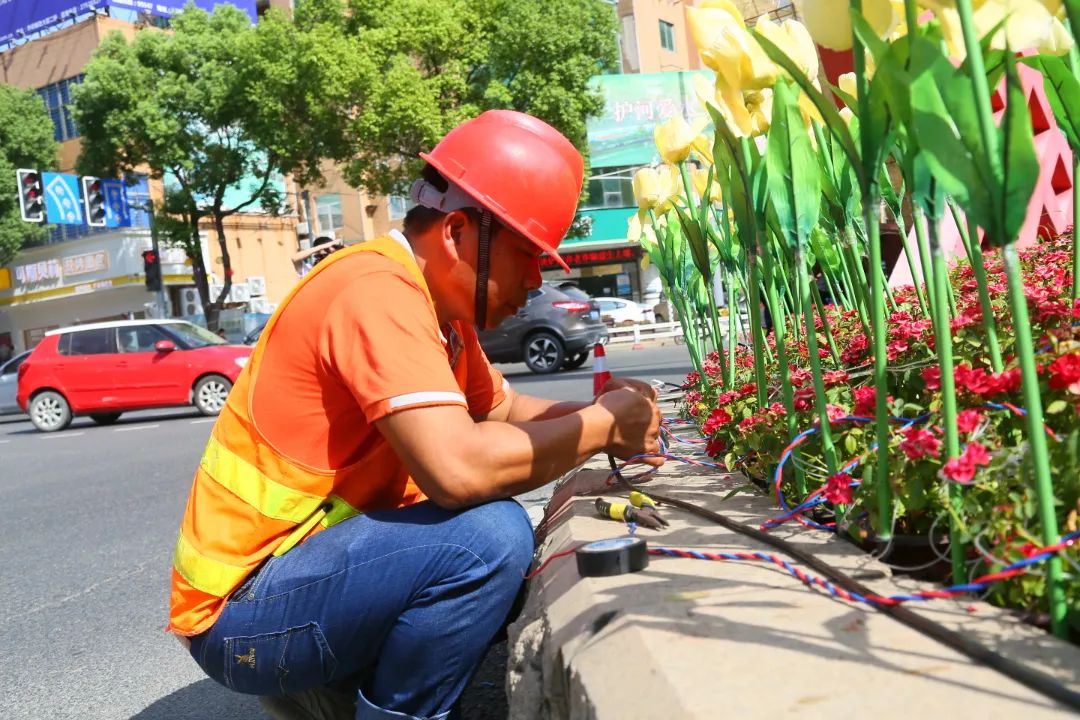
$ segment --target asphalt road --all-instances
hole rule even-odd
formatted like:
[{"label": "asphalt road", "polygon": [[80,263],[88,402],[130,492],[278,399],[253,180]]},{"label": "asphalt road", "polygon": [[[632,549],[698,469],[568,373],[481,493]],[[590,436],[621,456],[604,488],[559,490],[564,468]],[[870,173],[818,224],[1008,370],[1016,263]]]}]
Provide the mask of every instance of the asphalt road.
[{"label": "asphalt road", "polygon": [[[213,421],[189,409],[128,413],[113,427],[99,427],[80,417],[63,433],[41,434],[22,418],[0,418],[0,718],[7,720],[134,718],[141,720],[239,720],[265,717],[254,698],[233,694],[207,679],[171,636],[165,633],[171,553],[191,478]],[[679,383],[690,368],[684,346],[667,346],[639,350],[609,349],[609,365],[616,374]],[[517,391],[555,399],[579,399],[592,395],[591,367],[552,376],[531,376],[523,366],[500,366]],[[549,495],[544,488],[521,498],[527,506],[542,507]]]}]

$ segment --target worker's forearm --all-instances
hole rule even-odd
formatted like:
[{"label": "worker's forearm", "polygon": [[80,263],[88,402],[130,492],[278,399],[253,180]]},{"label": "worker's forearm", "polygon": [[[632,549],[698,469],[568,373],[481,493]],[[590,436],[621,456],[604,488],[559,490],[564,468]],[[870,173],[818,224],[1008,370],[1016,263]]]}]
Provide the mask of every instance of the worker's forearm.
[{"label": "worker's forearm", "polygon": [[591,402],[575,401],[561,401],[549,400],[523,394],[515,394],[506,422],[518,423],[548,420],[563,417],[582,410],[592,404]]},{"label": "worker's forearm", "polygon": [[473,450],[466,455],[472,459],[468,467],[459,474],[451,504],[466,506],[492,499],[507,497],[532,490],[549,482],[584,462],[607,446],[611,437],[614,419],[610,412],[601,406],[589,404],[575,412],[553,419],[528,422],[479,422],[466,441]]}]

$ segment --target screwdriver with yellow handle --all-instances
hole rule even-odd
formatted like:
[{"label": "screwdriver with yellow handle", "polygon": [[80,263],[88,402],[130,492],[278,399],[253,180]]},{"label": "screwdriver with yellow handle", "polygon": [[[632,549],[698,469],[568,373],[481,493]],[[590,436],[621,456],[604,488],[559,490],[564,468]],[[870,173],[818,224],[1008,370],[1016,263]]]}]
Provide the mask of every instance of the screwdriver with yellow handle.
[{"label": "screwdriver with yellow handle", "polygon": [[668,526],[668,522],[661,517],[654,504],[637,507],[632,504],[608,502],[602,498],[597,498],[594,505],[601,517],[630,523],[634,523],[650,529],[661,529]]}]

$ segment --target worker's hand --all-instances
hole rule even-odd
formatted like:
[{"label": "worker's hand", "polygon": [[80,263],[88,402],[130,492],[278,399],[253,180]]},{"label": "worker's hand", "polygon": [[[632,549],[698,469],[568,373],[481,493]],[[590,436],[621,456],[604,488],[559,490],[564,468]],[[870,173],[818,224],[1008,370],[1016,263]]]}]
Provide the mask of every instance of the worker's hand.
[{"label": "worker's hand", "polygon": [[632,378],[615,377],[605,383],[598,396],[618,389],[627,388],[639,393],[651,400],[655,401],[657,397],[657,391],[652,385],[644,381]]},{"label": "worker's hand", "polygon": [[[659,436],[661,414],[654,401],[635,389],[621,387],[604,393],[596,399],[596,404],[608,411],[614,418],[605,451],[618,458],[625,459],[644,454],[656,454],[660,453]],[[647,458],[642,461],[651,466],[661,466],[664,462],[664,458]]]}]

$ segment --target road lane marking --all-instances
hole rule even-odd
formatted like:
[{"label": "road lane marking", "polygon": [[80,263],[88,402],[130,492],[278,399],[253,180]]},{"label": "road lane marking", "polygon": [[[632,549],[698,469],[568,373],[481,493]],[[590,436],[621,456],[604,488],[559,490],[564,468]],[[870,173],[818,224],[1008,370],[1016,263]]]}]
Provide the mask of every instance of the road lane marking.
[{"label": "road lane marking", "polygon": [[59,434],[52,435],[48,434],[39,437],[40,440],[48,440],[69,437],[74,437],[83,435],[86,433],[79,431],[81,432],[75,432]]},{"label": "road lane marking", "polygon": [[217,419],[215,418],[203,418],[205,419],[194,420],[190,421],[190,424],[199,424],[213,422]]},{"label": "road lane marking", "polygon": [[158,424],[146,424],[148,425],[143,425],[120,428],[113,429],[117,432],[123,432],[139,430],[157,428],[161,426]]}]

